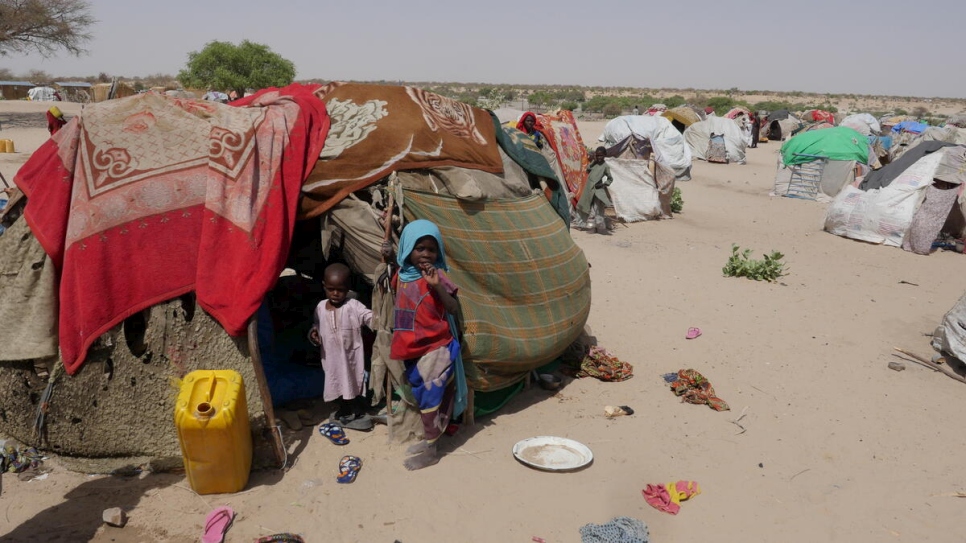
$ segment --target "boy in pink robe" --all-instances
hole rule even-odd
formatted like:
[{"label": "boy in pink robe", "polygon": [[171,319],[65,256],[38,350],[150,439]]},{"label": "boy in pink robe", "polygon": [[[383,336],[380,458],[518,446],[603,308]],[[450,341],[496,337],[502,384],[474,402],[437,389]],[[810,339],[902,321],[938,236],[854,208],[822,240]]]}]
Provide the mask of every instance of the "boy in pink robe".
[{"label": "boy in pink robe", "polygon": [[309,334],[309,339],[320,348],[322,366],[325,373],[324,400],[328,402],[340,399],[340,406],[334,417],[343,424],[365,418],[365,396],[364,355],[361,329],[363,325],[371,327],[372,311],[355,299],[347,299],[350,270],[343,264],[331,264],[324,270],[323,283],[326,299],[320,302],[315,309],[314,324]]}]

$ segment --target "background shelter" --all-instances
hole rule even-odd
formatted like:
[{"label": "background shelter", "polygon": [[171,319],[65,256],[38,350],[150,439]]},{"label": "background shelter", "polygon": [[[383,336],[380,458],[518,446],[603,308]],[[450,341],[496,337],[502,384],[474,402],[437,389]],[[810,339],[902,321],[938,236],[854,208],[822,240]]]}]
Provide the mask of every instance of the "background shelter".
[{"label": "background shelter", "polygon": [[805,124],[801,122],[798,118],[791,114],[786,110],[777,110],[769,114],[765,120],[765,126],[763,126],[762,131],[770,141],[782,141],[794,135],[805,127]]},{"label": "background shelter", "polygon": [[680,132],[683,133],[685,129],[693,123],[701,121],[702,117],[693,109],[686,105],[682,105],[663,112],[662,115],[671,121],[673,126]]},{"label": "background shelter", "polygon": [[867,136],[878,135],[881,133],[881,127],[878,120],[870,114],[866,113],[859,113],[847,116],[840,121],[840,126],[846,126],[853,129],[862,134]]},{"label": "background shelter", "polygon": [[92,99],[92,84],[85,82],[56,82],[52,85],[58,90],[61,95],[63,100],[66,101],[81,103],[89,103]]},{"label": "background shelter", "polygon": [[862,164],[869,164],[869,146],[867,137],[848,127],[833,127],[825,129],[801,133],[785,142],[780,150],[784,164],[789,165],[801,164],[813,160],[809,157],[820,156],[832,160],[853,160]]},{"label": "background shelter", "polygon": [[648,139],[653,147],[656,161],[673,171],[677,180],[685,180],[690,179],[690,173],[692,154],[683,136],[666,117],[660,116],[643,115],[635,116],[619,116],[606,124],[599,140],[609,147],[624,141],[629,137],[635,136],[639,139]]},{"label": "background shelter", "polygon": [[746,143],[740,128],[733,120],[721,117],[710,116],[706,119],[693,124],[686,129],[683,135],[693,157],[703,160],[707,160],[707,151],[712,134],[723,134],[729,161],[740,164],[745,162],[745,155]]},{"label": "background shelter", "polygon": [[54,88],[47,86],[37,86],[28,90],[28,99],[32,101],[60,101],[61,98],[58,92]]},{"label": "background shelter", "polygon": [[813,109],[807,110],[802,114],[802,119],[806,122],[824,122],[835,125],[835,119],[833,113],[820,109]]},{"label": "background shelter", "polygon": [[35,86],[33,83],[26,81],[0,81],[0,98],[7,100],[20,100],[27,99],[29,90]]}]

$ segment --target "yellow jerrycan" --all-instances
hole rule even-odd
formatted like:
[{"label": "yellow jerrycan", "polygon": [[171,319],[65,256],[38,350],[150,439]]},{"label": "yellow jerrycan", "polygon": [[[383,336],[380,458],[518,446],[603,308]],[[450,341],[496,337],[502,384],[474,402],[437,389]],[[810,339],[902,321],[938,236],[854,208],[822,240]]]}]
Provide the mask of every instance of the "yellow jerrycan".
[{"label": "yellow jerrycan", "polygon": [[243,377],[234,370],[197,370],[188,374],[183,380],[175,408],[175,421],[187,476],[192,489],[199,494],[231,493],[241,491],[247,485],[252,463],[252,440]]}]

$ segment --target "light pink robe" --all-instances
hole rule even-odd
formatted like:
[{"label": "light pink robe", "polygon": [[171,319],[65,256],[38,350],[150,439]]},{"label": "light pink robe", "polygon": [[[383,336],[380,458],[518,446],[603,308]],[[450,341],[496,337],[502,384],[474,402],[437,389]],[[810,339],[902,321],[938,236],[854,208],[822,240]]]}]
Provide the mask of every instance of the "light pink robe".
[{"label": "light pink robe", "polygon": [[321,362],[325,373],[324,400],[328,402],[340,398],[351,399],[364,394],[364,356],[361,329],[363,325],[371,328],[372,311],[368,309],[359,301],[350,299],[337,309],[328,311],[325,299],[316,306],[313,328],[318,331],[321,342]]}]

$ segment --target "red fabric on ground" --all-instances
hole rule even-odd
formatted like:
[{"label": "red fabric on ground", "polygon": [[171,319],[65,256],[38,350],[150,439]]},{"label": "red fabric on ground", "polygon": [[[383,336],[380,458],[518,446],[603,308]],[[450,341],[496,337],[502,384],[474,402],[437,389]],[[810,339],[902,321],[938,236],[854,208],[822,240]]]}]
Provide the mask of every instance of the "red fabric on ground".
[{"label": "red fabric on ground", "polygon": [[292,85],[282,89],[267,89],[244,101],[248,108],[170,98],[152,93],[92,105],[33,154],[14,180],[29,198],[24,217],[59,271],[59,330],[61,354],[69,374],[76,373],[95,339],[125,318],[152,305],[193,290],[197,292],[199,304],[233,335],[239,335],[282,269],[289,249],[301,186],[319,156],[330,125],[324,104],[312,94],[316,86]]}]

